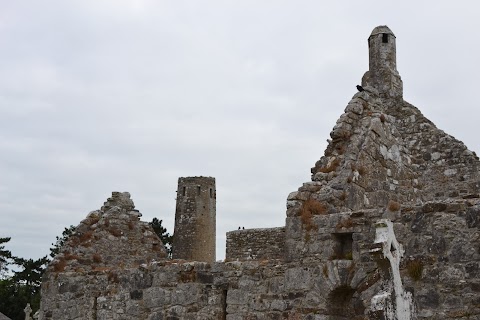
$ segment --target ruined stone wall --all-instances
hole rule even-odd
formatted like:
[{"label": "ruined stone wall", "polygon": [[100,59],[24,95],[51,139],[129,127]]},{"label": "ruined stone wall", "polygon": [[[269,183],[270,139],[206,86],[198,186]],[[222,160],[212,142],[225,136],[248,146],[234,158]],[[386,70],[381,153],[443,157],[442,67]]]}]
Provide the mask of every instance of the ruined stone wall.
[{"label": "ruined stone wall", "polygon": [[61,249],[59,253],[49,265],[48,270],[56,272],[88,272],[94,270],[106,268],[130,268],[155,260],[162,260],[166,258],[166,250],[161,241],[147,222],[140,221],[141,213],[135,209],[129,193],[113,192],[111,197],[107,199],[101,209],[90,212],[80,223]]},{"label": "ruined stone wall", "polygon": [[[114,270],[106,270],[74,275],[68,273],[50,274],[42,286],[42,293],[50,298],[42,301],[42,319],[221,319],[305,319],[317,315],[349,316],[363,313],[362,306],[355,310],[336,302],[336,294],[342,299],[351,299],[351,289],[345,297],[342,290],[350,285],[355,277],[352,260],[344,260],[320,262],[313,259],[283,264],[279,264],[275,260],[219,263],[211,265],[202,263],[157,263],[136,269]],[[332,288],[337,289],[333,296],[329,295]]]},{"label": "ruined stone wall", "polygon": [[[397,239],[406,252],[400,262],[400,273],[404,289],[412,295],[418,319],[458,319],[470,315],[480,317],[479,296],[480,259],[478,249],[480,203],[468,202],[433,202],[417,207],[403,207],[395,211],[369,210],[316,216],[313,222],[317,227],[310,230],[310,238],[306,239],[304,257],[290,262],[275,260],[252,260],[210,264],[180,261],[163,261],[141,265],[134,268],[100,268],[85,270],[56,272],[50,268],[42,285],[42,311],[44,319],[288,319],[314,319],[314,315],[339,319],[381,319],[379,312],[372,310],[372,298],[389,288],[391,270],[387,260],[374,254],[375,225],[371,223],[389,215]],[[306,225],[298,225],[299,229],[306,229]]]},{"label": "ruined stone wall", "polygon": [[430,120],[426,119],[418,109],[404,101],[388,107],[388,112],[393,116],[402,139],[407,142],[406,147],[410,155],[411,167],[417,177],[414,185],[421,201],[429,201],[435,199],[460,198],[466,199],[479,197],[480,189],[480,164],[478,156],[472,151],[468,150],[464,144],[450,135],[437,128]]},{"label": "ruined stone wall", "polygon": [[[242,319],[395,320],[480,319],[480,178],[478,157],[460,142],[437,128],[414,107],[402,100],[397,78],[386,91],[375,82],[367,82],[363,91],[356,93],[335,125],[325,154],[312,169],[312,179],[287,197],[286,228],[232,231],[228,235],[227,258],[239,260],[222,263],[206,263],[166,260],[164,248],[145,223],[140,222],[128,193],[114,193],[101,209],[90,213],[48,268],[43,280],[40,319],[217,319],[238,320]],[[189,259],[195,259],[192,249],[200,231],[195,225],[203,225],[192,212],[207,204],[196,198],[203,188],[196,183],[185,189],[179,187],[178,217],[186,228],[175,230],[175,239],[184,239]],[[372,33],[380,47],[385,42],[376,31],[389,32],[383,25]],[[383,58],[381,49],[374,59]]]},{"label": "ruined stone wall", "polygon": [[426,201],[453,199],[478,199],[480,189],[479,160],[475,153],[468,150],[464,144],[438,129],[421,114],[419,110],[401,99],[382,99],[371,88],[371,92],[364,91],[355,94],[331,132],[331,139],[323,157],[312,167],[312,182],[305,183],[297,191],[290,194],[287,203],[287,255],[291,258],[299,257],[300,252],[296,245],[290,246],[298,236],[289,234],[291,224],[298,224],[300,220],[310,219],[311,215],[366,209],[384,208],[392,206],[421,204]]},{"label": "ruined stone wall", "polygon": [[480,319],[479,279],[480,273],[480,251],[478,245],[480,238],[478,219],[480,215],[480,201],[463,200],[431,202],[424,203],[421,207],[405,208],[400,217],[403,225],[399,224],[397,234],[404,242],[407,259],[404,265],[406,273],[412,275],[404,281],[414,291],[419,318],[436,319],[464,318]]},{"label": "ruined stone wall", "polygon": [[211,269],[209,264],[201,263],[172,263],[168,264],[160,263],[142,266],[132,269],[118,269],[100,270],[88,273],[78,273],[74,275],[67,273],[61,273],[53,275],[42,284],[42,293],[52,298],[42,300],[42,319],[152,319],[223,319],[225,297],[221,286],[215,286],[213,282],[216,271]]},{"label": "ruined stone wall", "polygon": [[285,227],[279,227],[277,228],[268,228],[256,229],[238,230],[227,232],[226,239],[226,259],[229,260],[237,259],[241,260],[254,259],[283,259],[285,256]]}]

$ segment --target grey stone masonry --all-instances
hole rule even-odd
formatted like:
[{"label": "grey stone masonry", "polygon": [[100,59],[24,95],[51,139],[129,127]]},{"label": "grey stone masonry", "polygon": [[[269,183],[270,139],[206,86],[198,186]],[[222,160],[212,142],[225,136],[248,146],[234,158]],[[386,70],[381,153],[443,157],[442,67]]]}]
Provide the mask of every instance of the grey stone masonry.
[{"label": "grey stone masonry", "polygon": [[362,78],[362,86],[374,88],[377,94],[382,97],[391,98],[402,98],[403,94],[403,83],[397,70],[396,51],[396,38],[393,32],[386,26],[377,26],[372,32],[368,39],[369,53],[369,69]]},{"label": "grey stone masonry", "polygon": [[227,235],[227,258],[225,262],[211,262],[212,246],[210,228],[215,189],[212,181],[180,180],[178,192],[174,250],[186,259],[168,259],[162,244],[145,223],[141,222],[128,193],[114,193],[101,209],[90,213],[48,268],[42,282],[42,297],[39,319],[152,320],[168,319],[269,320],[277,319],[322,320],[480,320],[480,161],[476,154],[455,138],[440,130],[415,107],[403,100],[402,85],[396,66],[395,37],[387,26],[376,27],[369,38],[370,66],[362,81],[363,91],[355,93],[330,133],[330,139],[324,154],[311,169],[312,179],[288,195],[285,227],[231,231]]},{"label": "grey stone masonry", "polygon": [[178,181],[177,199],[176,204],[174,237],[172,246],[174,259],[182,259],[209,262],[215,262],[216,214],[216,199],[215,178],[211,177],[180,177]]},{"label": "grey stone masonry", "polygon": [[163,260],[166,256],[166,250],[161,241],[148,223],[140,221],[141,213],[135,207],[129,193],[113,192],[111,197],[104,204],[100,210],[90,212],[85,219],[80,222],[74,233],[67,241],[58,254],[49,265],[47,270],[55,272],[89,272],[95,270],[109,268],[126,268],[135,267],[140,264],[150,262],[154,260]]},{"label": "grey stone masonry", "polygon": [[285,227],[279,227],[277,228],[270,228],[238,230],[227,232],[226,249],[226,259],[230,260],[239,259],[237,260],[258,259],[283,259],[285,256]]},{"label": "grey stone masonry", "polygon": [[10,318],[4,315],[4,314],[0,312],[0,320],[12,320]]},{"label": "grey stone masonry", "polygon": [[375,227],[371,222],[388,215],[392,221],[397,239],[405,248],[405,257],[400,264],[400,273],[404,286],[413,294],[418,319],[468,319],[466,315],[479,315],[478,294],[480,271],[480,260],[478,251],[480,203],[469,207],[461,203],[429,202],[422,206],[400,208],[396,211],[384,210],[364,210],[347,213],[328,214],[315,217],[314,222],[318,229],[310,229],[311,237],[306,244],[303,256],[288,263],[276,259],[236,261],[212,264],[177,260],[164,260],[127,268],[114,267],[62,272],[49,271],[42,284],[42,319],[241,319],[310,319],[314,314],[336,319],[387,319],[370,310],[371,299],[388,285],[390,272],[385,263],[386,259],[371,254],[375,236]]}]

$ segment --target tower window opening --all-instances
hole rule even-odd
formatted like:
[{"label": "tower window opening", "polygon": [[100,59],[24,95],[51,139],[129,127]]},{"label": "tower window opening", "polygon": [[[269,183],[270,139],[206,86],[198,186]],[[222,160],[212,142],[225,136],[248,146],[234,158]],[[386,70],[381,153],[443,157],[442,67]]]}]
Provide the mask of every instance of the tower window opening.
[{"label": "tower window opening", "polygon": [[186,187],[183,187],[182,190],[182,196],[185,196],[186,194]]},{"label": "tower window opening", "polygon": [[382,34],[382,43],[388,43],[388,34],[384,34],[386,33]]},{"label": "tower window opening", "polygon": [[210,196],[210,198],[213,198],[213,191],[211,187],[209,190]]},{"label": "tower window opening", "polygon": [[348,260],[352,260],[353,239],[352,234],[353,233],[337,233],[333,234],[334,245],[332,258],[335,260],[341,260],[345,259]]},{"label": "tower window opening", "polygon": [[197,195],[200,195],[201,187],[199,186],[197,186]]}]

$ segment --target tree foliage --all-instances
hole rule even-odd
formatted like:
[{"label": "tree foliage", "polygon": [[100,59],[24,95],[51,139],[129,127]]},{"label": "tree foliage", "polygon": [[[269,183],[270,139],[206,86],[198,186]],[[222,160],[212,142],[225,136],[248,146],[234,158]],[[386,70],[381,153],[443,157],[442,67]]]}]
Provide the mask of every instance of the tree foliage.
[{"label": "tree foliage", "polygon": [[10,241],[11,239],[10,237],[6,237],[4,238],[0,238],[0,276],[7,270],[7,266],[9,263],[10,259],[12,259],[12,255],[10,251],[9,250],[5,250],[5,245],[1,245]]},{"label": "tree foliage", "polygon": [[13,275],[7,278],[0,280],[0,312],[1,312],[9,317],[13,320],[23,320],[25,316],[23,310],[28,302],[30,304],[33,310],[38,310],[40,303],[40,291],[42,275],[49,261],[47,256],[36,260],[20,258],[12,256],[11,257],[15,263],[12,263],[18,266],[18,271],[13,271]]},{"label": "tree foliage", "polygon": [[151,225],[155,232],[161,240],[167,250],[168,255],[170,258],[172,254],[172,250],[173,236],[168,233],[166,228],[162,226],[162,224],[163,220],[159,220],[158,218],[153,218],[152,222],[148,223]]},{"label": "tree foliage", "polygon": [[[16,265],[17,267],[7,273],[6,277],[0,279],[0,311],[9,317],[13,320],[22,320],[25,318],[24,309],[28,302],[34,311],[39,310],[40,300],[40,292],[42,276],[49,261],[48,257],[46,256],[36,260],[16,257],[8,250],[6,250],[4,244],[10,241],[10,237],[0,238],[0,275],[4,272],[8,270],[8,265]],[[172,252],[172,244],[173,236],[168,233],[166,228],[162,226],[162,220],[154,218],[150,224],[165,246],[170,257]],[[76,228],[72,225],[64,230],[61,236],[57,236],[55,242],[50,249],[50,257],[53,258],[59,253],[60,249],[74,232]]]},{"label": "tree foliage", "polygon": [[[42,276],[49,261],[47,255],[37,260],[31,259],[27,259],[14,256],[11,252],[5,249],[5,244],[12,238],[8,237],[6,238],[0,238],[0,276],[3,272],[7,275],[0,279],[0,311],[9,317],[13,320],[22,320],[25,318],[24,309],[27,303],[30,303],[31,307],[34,311],[38,310],[40,305],[40,292]],[[55,242],[50,249],[50,257],[54,258],[59,253],[60,249],[77,228],[71,225],[69,228],[65,228],[61,236],[57,236]],[[8,265],[17,265],[6,274]]]},{"label": "tree foliage", "polygon": [[65,227],[61,237],[57,236],[56,238],[56,242],[51,245],[54,246],[50,248],[50,257],[53,258],[59,253],[60,249],[65,243],[68,239],[73,233],[75,231],[76,227],[72,225],[69,226],[71,227],[66,228]]},{"label": "tree foliage", "polygon": [[22,268],[24,270],[16,271],[14,273],[14,279],[18,282],[24,284],[31,289],[32,294],[36,294],[36,289],[40,288],[41,283],[42,279],[42,275],[49,261],[46,255],[38,260],[19,258],[15,258],[15,264]]},{"label": "tree foliage", "polygon": [[18,284],[13,278],[8,278],[0,280],[0,312],[1,312],[13,320],[21,320],[25,319],[25,316],[23,310],[28,302],[29,304],[28,295],[26,292],[26,287]]}]

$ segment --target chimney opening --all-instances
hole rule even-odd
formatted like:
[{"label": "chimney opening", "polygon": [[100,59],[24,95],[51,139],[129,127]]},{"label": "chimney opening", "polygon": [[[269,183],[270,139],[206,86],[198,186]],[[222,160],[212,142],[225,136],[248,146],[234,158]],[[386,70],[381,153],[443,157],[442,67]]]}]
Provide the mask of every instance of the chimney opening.
[{"label": "chimney opening", "polygon": [[386,33],[382,34],[382,43],[388,43],[388,34],[384,34]]}]

